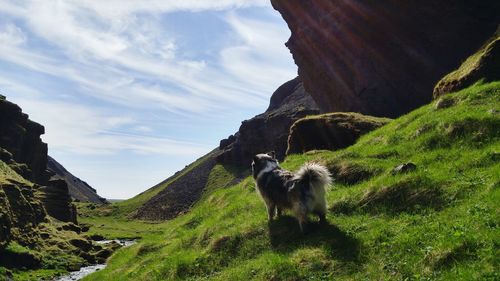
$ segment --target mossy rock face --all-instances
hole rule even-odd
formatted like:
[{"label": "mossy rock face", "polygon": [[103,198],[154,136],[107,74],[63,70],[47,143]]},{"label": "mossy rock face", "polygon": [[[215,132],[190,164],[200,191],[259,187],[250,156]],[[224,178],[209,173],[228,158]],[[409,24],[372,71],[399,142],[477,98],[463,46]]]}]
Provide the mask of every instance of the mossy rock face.
[{"label": "mossy rock face", "polygon": [[298,120],[291,126],[288,144],[287,155],[291,154],[302,153],[313,150],[336,150],[347,147],[354,144],[360,136],[380,127],[391,121],[391,119],[368,116],[356,113],[339,113],[341,112],[306,117]]},{"label": "mossy rock face", "polygon": [[496,36],[492,40],[476,53],[468,58],[458,69],[445,76],[435,87],[433,94],[434,98],[440,97],[444,94],[461,90],[470,86],[483,78],[485,82],[500,80],[500,26]]},{"label": "mossy rock face", "polygon": [[11,234],[10,228],[11,228],[12,221],[9,212],[9,207],[7,198],[4,192],[0,188],[0,250],[2,250],[7,245],[10,240]]}]

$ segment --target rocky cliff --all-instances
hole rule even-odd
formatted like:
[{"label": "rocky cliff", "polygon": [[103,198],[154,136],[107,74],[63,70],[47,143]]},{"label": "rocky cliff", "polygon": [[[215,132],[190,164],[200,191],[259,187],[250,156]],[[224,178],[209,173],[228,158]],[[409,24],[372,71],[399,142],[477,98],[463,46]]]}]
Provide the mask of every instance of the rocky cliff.
[{"label": "rocky cliff", "polygon": [[70,173],[67,169],[54,159],[48,155],[47,169],[54,175],[50,179],[59,180],[64,180],[67,184],[70,196],[75,199],[82,202],[88,202],[100,204],[105,203],[106,199],[103,198],[98,195],[96,190],[84,181]]},{"label": "rocky cliff", "polygon": [[377,1],[359,0],[271,0],[273,7],[280,12],[290,28],[292,34],[287,44],[299,69],[299,75],[304,83],[304,87],[324,112],[347,111],[358,112],[369,115],[393,117],[398,116],[431,101],[433,87],[442,76],[454,69],[471,53],[480,47],[483,42],[494,33],[500,18],[500,1],[492,0],[477,1],[473,0],[456,1],[412,0],[408,1],[392,0]]},{"label": "rocky cliff", "polygon": [[221,163],[249,167],[254,155],[260,153],[273,150],[275,151],[278,159],[283,159],[285,155],[289,130],[292,124],[297,120],[308,115],[319,114],[318,106],[305,90],[299,78],[297,77],[279,87],[272,95],[268,109],[263,113],[249,120],[243,121],[237,133],[221,141],[219,149],[223,152],[216,159]]},{"label": "rocky cliff", "polygon": [[[18,174],[22,176],[25,180],[35,184],[32,191],[35,195],[43,204],[47,213],[58,220],[70,222],[76,222],[76,210],[72,204],[68,192],[68,186],[64,183],[49,180],[51,174],[47,170],[47,144],[43,142],[40,137],[44,132],[44,126],[30,120],[27,114],[23,113],[20,107],[2,98],[0,101],[0,160],[7,165]],[[23,187],[18,186],[18,188],[23,189]]]},{"label": "rocky cliff", "polygon": [[47,156],[47,144],[42,142],[40,137],[44,132],[44,126],[29,120],[28,115],[23,113],[20,107],[4,99],[0,101],[0,147],[9,152],[13,160],[18,163],[26,165],[25,167],[18,166],[15,170],[28,180],[39,183],[45,183],[49,177],[46,172]]}]

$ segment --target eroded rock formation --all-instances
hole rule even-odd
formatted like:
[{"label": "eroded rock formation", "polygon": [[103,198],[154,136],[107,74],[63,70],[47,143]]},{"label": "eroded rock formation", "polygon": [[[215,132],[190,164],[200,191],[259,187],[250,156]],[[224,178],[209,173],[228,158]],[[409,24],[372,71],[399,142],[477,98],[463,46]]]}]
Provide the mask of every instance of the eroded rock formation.
[{"label": "eroded rock formation", "polygon": [[[36,184],[40,188],[24,187],[15,184],[19,189],[24,190],[30,189],[43,204],[48,214],[62,221],[67,221],[76,222],[76,210],[68,194],[68,188],[65,182],[61,182],[49,181],[50,174],[47,170],[47,144],[43,142],[40,137],[44,132],[44,126],[30,120],[27,114],[23,113],[19,106],[2,98],[0,101],[0,160],[7,165],[26,180]],[[4,185],[0,187],[5,191]],[[15,223],[11,227],[16,228]]]},{"label": "eroded rock formation", "polygon": [[315,102],[306,92],[299,78],[295,78],[279,87],[272,95],[268,109],[263,113],[249,120],[243,121],[237,133],[221,141],[219,149],[223,151],[216,159],[221,163],[249,167],[255,154],[274,150],[278,159],[283,159],[285,155],[290,126],[297,120],[307,115],[319,114],[319,110]]},{"label": "eroded rock formation", "polygon": [[433,88],[439,79],[460,65],[464,58],[475,51],[494,33],[500,18],[500,1],[494,0],[477,1],[473,0],[458,1],[412,0],[408,1],[392,0],[374,1],[360,0],[271,0],[273,7],[280,12],[290,28],[292,34],[287,44],[299,69],[299,75],[304,83],[304,87],[324,112],[347,111],[358,112],[369,115],[393,117],[400,115],[431,101]]},{"label": "eroded rock formation", "polygon": [[47,144],[42,142],[40,137],[45,131],[43,126],[28,119],[28,115],[23,113],[19,106],[6,100],[0,100],[0,147],[4,149],[10,153],[13,160],[18,163],[27,165],[23,176],[30,181],[44,184],[48,179],[48,174],[46,173],[47,157]]}]

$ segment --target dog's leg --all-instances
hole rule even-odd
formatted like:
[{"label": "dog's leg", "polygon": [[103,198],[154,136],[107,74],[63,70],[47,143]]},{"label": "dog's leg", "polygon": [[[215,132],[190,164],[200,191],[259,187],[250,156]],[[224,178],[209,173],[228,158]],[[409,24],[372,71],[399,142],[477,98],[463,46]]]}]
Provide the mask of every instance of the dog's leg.
[{"label": "dog's leg", "polygon": [[282,216],[282,213],[283,211],[281,207],[277,207],[277,214],[278,218]]},{"label": "dog's leg", "polygon": [[326,218],[326,209],[327,211],[326,205],[326,201],[325,204],[321,204],[317,209],[315,213],[317,214],[319,218],[319,222],[322,224],[323,224],[327,223]]},{"label": "dog's leg", "polygon": [[305,233],[306,231],[307,217],[307,210],[305,206],[301,203],[297,203],[293,206],[293,210],[296,217],[299,223],[299,226],[302,233]]},{"label": "dog's leg", "polygon": [[319,218],[319,220],[320,224],[324,224],[327,223],[326,218],[326,214],[324,212],[320,211],[315,211],[315,213]]},{"label": "dog's leg", "polygon": [[268,203],[267,205],[266,203],[268,214],[268,220],[271,221],[274,217],[276,209],[276,205],[272,203]]}]

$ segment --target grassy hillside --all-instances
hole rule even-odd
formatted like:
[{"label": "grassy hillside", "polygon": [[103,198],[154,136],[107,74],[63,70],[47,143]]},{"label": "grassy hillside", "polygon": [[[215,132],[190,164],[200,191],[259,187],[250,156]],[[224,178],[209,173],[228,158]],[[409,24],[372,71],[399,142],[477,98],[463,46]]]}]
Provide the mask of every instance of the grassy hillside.
[{"label": "grassy hillside", "polygon": [[143,192],[132,198],[127,200],[121,201],[113,205],[114,206],[114,210],[119,216],[128,215],[132,212],[136,210],[146,202],[152,198],[160,192],[166,188],[173,182],[187,173],[198,166],[205,161],[210,157],[211,157],[212,153],[209,153],[196,161],[187,166],[182,170],[177,173],[173,176],[158,184]]},{"label": "grassy hillside", "polygon": [[[293,171],[307,161],[318,161],[327,165],[333,173],[336,180],[328,195],[330,210],[327,227],[313,224],[311,233],[302,235],[294,218],[288,216],[268,224],[264,205],[255,193],[253,180],[249,177],[235,186],[225,187],[233,177],[226,167],[217,166],[210,176],[208,191],[189,213],[166,223],[156,225],[155,232],[149,233],[136,245],[119,251],[110,259],[108,268],[89,276],[85,280],[128,280],[414,280],[498,280],[500,233],[499,229],[500,173],[500,81],[483,85],[478,84],[416,110],[361,138],[356,145],[336,152],[320,151],[288,157],[282,166]],[[416,170],[394,175],[392,169],[398,165],[410,161],[417,166]]]}]

